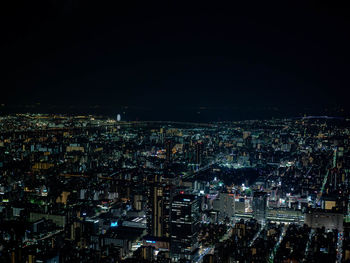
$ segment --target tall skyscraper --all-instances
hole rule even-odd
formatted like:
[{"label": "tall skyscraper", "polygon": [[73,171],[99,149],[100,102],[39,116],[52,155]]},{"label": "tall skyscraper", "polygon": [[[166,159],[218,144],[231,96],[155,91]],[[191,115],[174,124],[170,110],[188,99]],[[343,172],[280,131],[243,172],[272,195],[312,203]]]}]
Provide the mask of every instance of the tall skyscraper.
[{"label": "tall skyscraper", "polygon": [[202,142],[197,142],[195,145],[195,163],[199,165],[202,163]]},{"label": "tall skyscraper", "polygon": [[185,262],[192,262],[197,252],[198,248],[198,242],[197,238],[199,229],[200,218],[199,209],[199,201],[195,195],[179,194],[173,198],[171,208],[171,255],[172,261],[176,262],[180,260],[185,260]]},{"label": "tall skyscraper", "polygon": [[164,139],[165,135],[164,130],[163,128],[160,128],[159,135],[159,139],[161,143],[164,143]]},{"label": "tall skyscraper", "polygon": [[172,160],[172,142],[169,140],[168,139],[165,143],[166,153],[166,159],[167,163],[170,163]]},{"label": "tall skyscraper", "polygon": [[267,193],[265,192],[260,192],[256,191],[258,192],[254,192],[253,197],[253,203],[252,207],[253,211],[253,216],[259,223],[264,224],[266,220],[267,214]]},{"label": "tall skyscraper", "polygon": [[170,211],[172,191],[172,186],[161,183],[156,182],[150,186],[148,196],[147,224],[148,228],[148,235],[155,237],[170,237]]}]

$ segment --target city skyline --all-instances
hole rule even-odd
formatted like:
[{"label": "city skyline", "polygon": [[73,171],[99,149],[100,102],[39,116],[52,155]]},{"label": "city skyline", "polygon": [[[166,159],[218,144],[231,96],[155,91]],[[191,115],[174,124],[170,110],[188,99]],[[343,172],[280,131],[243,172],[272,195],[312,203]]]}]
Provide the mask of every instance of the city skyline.
[{"label": "city skyline", "polygon": [[347,262],[350,258],[349,148],[350,120],[343,118],[329,118],[322,116],[277,119],[203,123],[155,121],[126,121],[114,116],[43,114],[13,114],[0,117],[0,262],[88,263],[105,261],[113,263],[182,263],[271,262],[278,263],[288,261],[313,262],[322,258],[322,262]]},{"label": "city skyline", "polygon": [[0,108],[0,263],[13,263],[285,263],[289,262],[350,263],[350,105],[349,101],[350,43],[350,9],[337,3],[321,3],[317,1],[265,1],[233,2],[229,5],[217,2],[203,3],[173,1],[153,2],[62,0],[38,0],[19,3],[14,0],[2,4],[0,19],[1,30],[0,53],[2,65]]}]

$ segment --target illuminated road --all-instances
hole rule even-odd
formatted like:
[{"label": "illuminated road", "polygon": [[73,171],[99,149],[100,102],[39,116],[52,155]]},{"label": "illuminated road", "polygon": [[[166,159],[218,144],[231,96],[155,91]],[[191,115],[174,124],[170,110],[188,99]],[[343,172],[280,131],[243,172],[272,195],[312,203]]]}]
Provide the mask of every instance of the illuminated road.
[{"label": "illuminated road", "polygon": [[307,172],[304,177],[307,177],[311,170],[312,170],[313,166],[311,166]]},{"label": "illuminated road", "polygon": [[328,169],[323,181],[319,194],[318,194],[314,204],[314,208],[316,208],[317,204],[319,203],[320,199],[322,196],[324,189],[324,188],[326,184],[328,179],[329,169]]},{"label": "illuminated road", "polygon": [[307,258],[307,257],[310,251],[310,247],[312,240],[312,238],[314,234],[315,230],[313,229],[312,228],[309,234],[308,240],[305,248],[305,253],[304,253],[306,260]]},{"label": "illuminated road", "polygon": [[283,228],[283,230],[280,235],[279,238],[272,251],[269,258],[269,262],[272,263],[274,262],[274,259],[280,245],[286,233],[286,231],[288,226],[286,223]]},{"label": "illuminated road", "polygon": [[203,249],[201,253],[195,258],[194,258],[193,262],[198,263],[202,262],[203,259],[205,255],[206,255],[213,252],[214,248],[213,247],[210,247]]},{"label": "illuminated road", "polygon": [[220,242],[224,242],[225,241],[232,236],[232,232],[233,226],[232,226],[230,227],[229,227],[225,234],[226,235],[222,235],[224,236],[220,239]]},{"label": "illuminated road", "polygon": [[254,243],[257,238],[260,234],[262,230],[267,226],[265,224],[261,226],[259,230],[253,238],[249,245],[250,248]]},{"label": "illuminated road", "polygon": [[[198,263],[202,262],[203,257],[208,254],[212,254],[214,251],[214,247],[209,247],[207,248],[201,249],[198,256],[192,261]],[[232,234],[232,228],[234,226],[229,227],[225,234],[220,240],[220,242],[223,242],[227,240]]]},{"label": "illuminated road", "polygon": [[[328,179],[329,171],[331,169],[327,169],[327,171],[324,178],[320,191],[318,195],[314,204],[314,208],[316,207],[320,200],[320,199],[322,196],[324,189],[324,188],[326,184]],[[333,155],[332,170],[336,165],[336,154],[337,156],[336,149],[333,153]]]},{"label": "illuminated road", "polygon": [[337,251],[336,249],[337,253],[336,260],[337,263],[341,263],[342,261],[342,257],[343,251],[342,246],[343,248],[343,232],[339,232],[338,234],[337,247]]}]

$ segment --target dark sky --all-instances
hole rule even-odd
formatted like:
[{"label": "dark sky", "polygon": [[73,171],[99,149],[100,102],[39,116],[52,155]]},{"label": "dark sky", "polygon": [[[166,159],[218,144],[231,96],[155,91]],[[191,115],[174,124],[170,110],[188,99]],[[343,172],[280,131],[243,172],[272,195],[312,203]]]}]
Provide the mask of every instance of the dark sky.
[{"label": "dark sky", "polygon": [[[350,32],[349,9],[302,1],[297,6],[295,1],[281,1],[269,5],[249,1],[246,6],[232,6],[214,5],[214,1],[209,5],[198,4],[190,6],[184,2],[180,4],[176,1],[172,4],[154,4],[144,0],[142,4],[131,1],[105,1],[47,0],[43,1],[10,1],[10,5],[1,7],[1,54],[3,67],[1,85],[6,92],[0,98],[0,103],[11,104],[22,104],[39,103],[47,105],[76,105],[80,107],[99,105],[111,107],[129,106],[139,109],[160,109],[164,112],[170,109],[190,109],[200,107],[215,109],[279,107],[279,109],[306,108],[320,109],[333,106],[346,107],[348,99],[346,91],[349,87]],[[105,2],[130,2],[130,5],[112,5]]]}]

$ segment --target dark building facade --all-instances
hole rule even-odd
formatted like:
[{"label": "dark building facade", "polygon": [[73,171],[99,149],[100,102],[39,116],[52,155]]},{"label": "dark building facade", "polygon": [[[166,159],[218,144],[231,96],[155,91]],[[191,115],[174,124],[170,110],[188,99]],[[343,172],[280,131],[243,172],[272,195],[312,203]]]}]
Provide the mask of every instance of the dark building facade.
[{"label": "dark building facade", "polygon": [[253,197],[253,207],[252,205],[253,212],[253,216],[259,223],[264,224],[266,220],[267,214],[267,193],[265,192],[254,192]]},{"label": "dark building facade", "polygon": [[305,215],[305,224],[312,228],[320,228],[324,227],[325,229],[330,230],[336,229],[339,231],[343,231],[344,229],[343,223],[344,219],[344,217],[343,213],[324,210],[309,210]]},{"label": "dark building facade", "polygon": [[150,186],[148,196],[147,222],[147,227],[148,235],[154,237],[170,237],[170,211],[172,192],[172,188],[170,185],[159,183],[155,183]]},{"label": "dark building facade", "polygon": [[184,194],[179,194],[173,198],[171,209],[171,257],[174,262],[180,261],[181,260],[185,262],[192,262],[196,254],[198,247],[198,243],[197,239],[199,228],[200,219],[199,208],[199,201],[196,196],[192,195]]},{"label": "dark building facade", "polygon": [[171,163],[172,159],[172,142],[171,140],[167,140],[165,143],[166,153],[166,159],[167,163]]},{"label": "dark building facade", "polygon": [[199,165],[202,163],[202,142],[197,142],[195,145],[195,163]]}]

